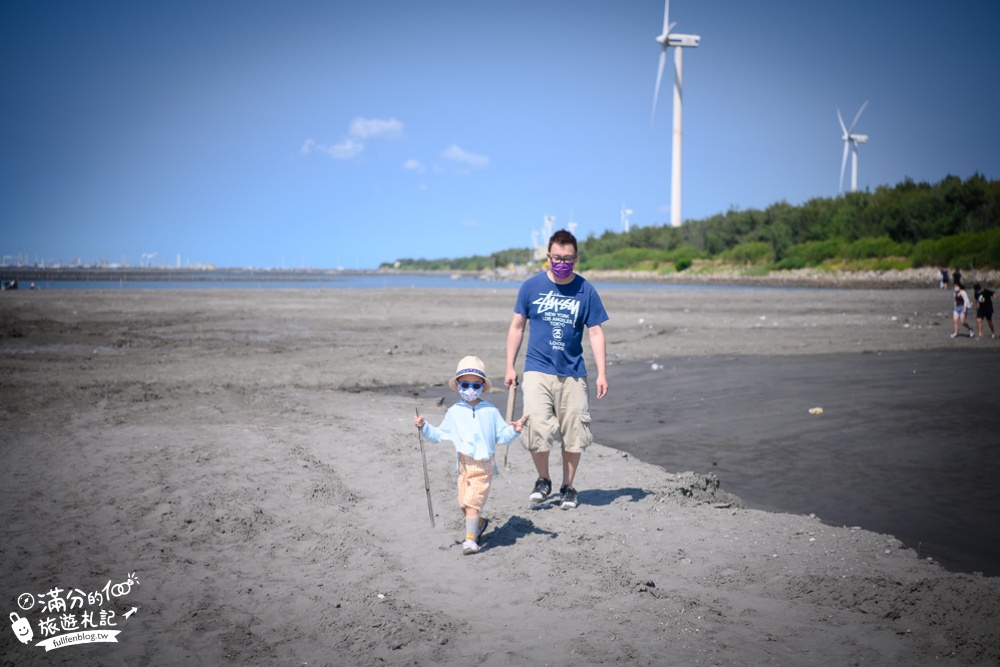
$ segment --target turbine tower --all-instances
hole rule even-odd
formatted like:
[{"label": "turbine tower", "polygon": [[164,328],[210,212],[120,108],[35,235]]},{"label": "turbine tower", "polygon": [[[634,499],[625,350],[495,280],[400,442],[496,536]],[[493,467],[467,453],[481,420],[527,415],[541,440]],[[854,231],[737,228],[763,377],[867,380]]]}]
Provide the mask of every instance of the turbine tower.
[{"label": "turbine tower", "polygon": [[534,248],[534,254],[533,256],[536,261],[541,261],[545,259],[548,251],[548,242],[553,233],[553,227],[555,220],[555,216],[544,215],[544,223],[541,229],[532,232],[532,236]]},{"label": "turbine tower", "polygon": [[630,230],[630,225],[629,216],[634,212],[630,209],[627,209],[623,203],[621,210],[621,217],[622,229],[624,233],[628,233]]},{"label": "turbine tower", "polygon": [[674,47],[674,88],[673,111],[672,167],[671,200],[671,226],[678,227],[682,224],[681,209],[682,118],[682,98],[683,76],[682,72],[683,48],[698,46],[700,35],[679,34],[670,32],[676,23],[669,23],[669,0],[665,0],[663,32],[654,39],[661,45],[657,78],[655,86],[651,122],[655,114],[659,91],[665,66],[668,47]]},{"label": "turbine tower", "polygon": [[852,155],[852,167],[851,192],[855,192],[857,188],[858,160],[858,145],[862,143],[866,143],[869,139],[868,135],[860,134],[854,134],[853,131],[868,103],[867,99],[857,113],[850,127],[845,126],[840,110],[837,110],[838,118],[843,133],[844,149],[840,177],[840,193],[843,193],[843,189],[844,175],[848,157],[849,150]]}]

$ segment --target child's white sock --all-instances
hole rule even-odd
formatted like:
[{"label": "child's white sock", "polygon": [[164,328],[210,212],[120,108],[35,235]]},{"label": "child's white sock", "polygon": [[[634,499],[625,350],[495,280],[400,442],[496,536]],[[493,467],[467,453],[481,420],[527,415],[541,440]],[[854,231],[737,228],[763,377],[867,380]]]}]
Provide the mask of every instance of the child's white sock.
[{"label": "child's white sock", "polygon": [[479,526],[479,517],[475,518],[466,518],[466,533],[467,531],[466,539],[475,540],[476,536]]}]

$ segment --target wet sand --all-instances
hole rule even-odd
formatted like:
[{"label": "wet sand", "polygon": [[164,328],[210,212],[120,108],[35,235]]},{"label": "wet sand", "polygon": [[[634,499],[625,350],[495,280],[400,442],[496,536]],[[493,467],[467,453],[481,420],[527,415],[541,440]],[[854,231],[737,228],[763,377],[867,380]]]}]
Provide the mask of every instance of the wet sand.
[{"label": "wet sand", "polygon": [[[1000,575],[1000,532],[997,527],[1000,497],[995,480],[1000,479],[1000,414],[994,387],[999,363],[997,349],[968,349],[858,354],[808,355],[804,357],[761,356],[664,359],[662,369],[654,371],[646,364],[630,367],[628,375],[635,383],[628,397],[616,392],[596,417],[595,432],[601,443],[627,451],[669,470],[712,471],[720,477],[724,489],[736,494],[751,508],[815,515],[828,522],[893,534],[922,555],[931,556],[952,570]],[[822,415],[809,414],[813,407],[823,407]]]}]

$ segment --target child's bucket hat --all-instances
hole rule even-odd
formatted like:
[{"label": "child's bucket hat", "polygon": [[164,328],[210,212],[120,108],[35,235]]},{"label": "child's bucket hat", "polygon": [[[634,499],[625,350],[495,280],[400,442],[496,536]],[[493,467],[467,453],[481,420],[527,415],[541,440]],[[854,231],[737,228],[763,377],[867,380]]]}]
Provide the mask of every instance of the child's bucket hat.
[{"label": "child's bucket hat", "polygon": [[482,378],[484,382],[484,391],[489,392],[492,387],[491,380],[486,376],[484,363],[479,357],[473,356],[466,356],[459,361],[455,374],[449,381],[449,386],[457,392],[458,386],[457,378],[469,374],[478,376]]}]

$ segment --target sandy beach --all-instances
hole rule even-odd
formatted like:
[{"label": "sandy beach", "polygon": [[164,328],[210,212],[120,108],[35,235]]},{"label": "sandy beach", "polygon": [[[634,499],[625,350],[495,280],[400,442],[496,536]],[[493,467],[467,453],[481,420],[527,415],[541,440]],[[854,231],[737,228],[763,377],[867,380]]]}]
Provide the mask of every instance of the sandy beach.
[{"label": "sandy beach", "polygon": [[[1000,577],[983,575],[997,568],[996,496],[998,419],[994,395],[1000,340],[951,339],[950,293],[933,289],[784,289],[612,290],[605,293],[611,394],[592,406],[596,444],[584,455],[577,481],[582,507],[570,512],[526,501],[535,476],[528,454],[515,441],[484,513],[492,521],[482,553],[462,557],[451,445],[425,445],[435,523],[428,518],[414,408],[437,424],[451,400],[443,386],[460,356],[476,353],[499,380],[515,290],[484,287],[428,290],[121,290],[5,292],[0,299],[0,490],[0,586],[5,612],[27,619],[35,634],[30,646],[2,631],[0,665],[665,665],[1000,665]],[[35,643],[70,632],[88,610],[118,641],[44,648]],[[881,526],[947,525],[914,547],[912,534],[889,534]],[[505,392],[495,390],[488,399],[502,407]],[[774,512],[796,496],[802,504]]]}]

